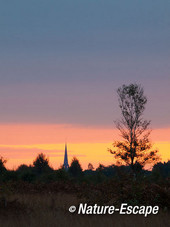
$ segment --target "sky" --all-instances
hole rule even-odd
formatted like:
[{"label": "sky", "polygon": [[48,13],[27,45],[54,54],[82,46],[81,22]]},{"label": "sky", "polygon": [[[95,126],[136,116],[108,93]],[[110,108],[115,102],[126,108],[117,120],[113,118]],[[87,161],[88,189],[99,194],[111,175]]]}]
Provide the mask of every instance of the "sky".
[{"label": "sky", "polygon": [[112,156],[107,152],[107,147],[111,145],[118,133],[115,129],[114,120],[119,119],[120,115],[116,91],[118,87],[124,84],[136,83],[141,84],[148,99],[144,117],[150,121],[153,132],[152,140],[157,145],[164,160],[168,160],[170,149],[170,88],[170,4],[169,0],[149,0],[114,0],[88,0],[84,1],[76,0],[57,0],[38,0],[34,1],[19,0],[13,1],[8,0],[0,2],[0,117],[0,153],[8,159],[7,166],[14,168],[23,162],[30,164],[37,153],[43,151],[48,155],[53,166],[58,167],[63,161],[64,142],[68,140],[69,162],[74,155],[79,158],[85,168],[89,162],[110,164],[113,160]]}]

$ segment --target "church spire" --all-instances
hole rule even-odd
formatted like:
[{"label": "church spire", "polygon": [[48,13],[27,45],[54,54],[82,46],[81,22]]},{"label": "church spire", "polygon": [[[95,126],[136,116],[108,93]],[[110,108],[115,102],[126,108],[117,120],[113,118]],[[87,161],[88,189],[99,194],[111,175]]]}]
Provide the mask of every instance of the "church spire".
[{"label": "church spire", "polygon": [[68,162],[67,149],[67,143],[65,143],[65,149],[64,162],[63,166],[65,170],[68,170],[69,167]]}]

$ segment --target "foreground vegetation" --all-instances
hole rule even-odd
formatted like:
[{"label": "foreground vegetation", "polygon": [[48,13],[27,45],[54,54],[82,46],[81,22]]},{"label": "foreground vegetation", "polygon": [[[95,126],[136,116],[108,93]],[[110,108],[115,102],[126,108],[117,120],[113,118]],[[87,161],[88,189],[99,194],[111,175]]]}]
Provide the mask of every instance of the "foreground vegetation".
[{"label": "foreground vegetation", "polygon": [[[83,171],[79,162],[75,157],[67,171],[62,167],[57,170],[52,169],[49,164],[48,158],[43,154],[39,154],[31,166],[23,165],[19,166],[16,170],[9,170],[5,168],[5,160],[1,157],[0,166],[0,221],[0,226],[9,226],[13,227],[18,226],[39,226],[40,221],[42,226],[106,226],[150,226],[154,224],[156,226],[168,226],[168,217],[170,206],[169,202],[170,200],[170,161],[166,163],[159,163],[155,165],[151,171],[143,170],[139,164],[135,165],[133,170],[128,166],[107,166],[100,165],[95,171],[91,163],[88,165],[88,169]],[[130,205],[156,205],[160,207],[160,213],[154,216],[152,215],[146,218],[142,216],[129,215],[120,215],[116,214],[112,215],[91,216],[70,214],[68,210],[71,205],[78,206],[79,202],[83,203],[103,205],[113,205],[119,207],[121,203],[127,203]]]},{"label": "foreground vegetation", "polygon": [[6,213],[1,212],[0,219],[0,226],[7,227],[31,227],[39,227],[37,226],[46,227],[52,227],[59,226],[63,227],[68,226],[74,226],[76,227],[80,226],[84,227],[89,226],[89,227],[98,226],[111,226],[126,227],[137,226],[142,227],[144,226],[148,227],[153,226],[157,227],[164,226],[168,226],[170,219],[168,212],[162,212],[157,215],[152,215],[147,217],[132,215],[133,216],[113,214],[115,215],[84,215],[70,214],[67,209],[72,205],[78,205],[81,200],[73,194],[62,193],[42,194],[29,194],[25,193],[23,194],[16,194],[9,197],[9,204],[6,208]]}]

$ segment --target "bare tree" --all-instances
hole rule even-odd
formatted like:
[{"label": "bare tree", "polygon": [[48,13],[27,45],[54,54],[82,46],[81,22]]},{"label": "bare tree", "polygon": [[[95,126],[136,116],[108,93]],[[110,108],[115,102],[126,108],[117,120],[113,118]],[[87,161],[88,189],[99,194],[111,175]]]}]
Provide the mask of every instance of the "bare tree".
[{"label": "bare tree", "polygon": [[121,141],[115,141],[113,144],[114,150],[110,149],[109,150],[120,163],[124,163],[131,166],[133,170],[135,165],[139,165],[143,166],[148,163],[155,163],[160,159],[157,155],[158,150],[152,150],[152,145],[149,139],[149,136],[151,132],[148,128],[150,121],[144,120],[142,117],[147,101],[143,88],[137,84],[131,84],[129,86],[124,85],[117,90],[119,105],[121,110],[122,118],[115,122],[117,128],[120,132],[121,136],[124,139]]}]

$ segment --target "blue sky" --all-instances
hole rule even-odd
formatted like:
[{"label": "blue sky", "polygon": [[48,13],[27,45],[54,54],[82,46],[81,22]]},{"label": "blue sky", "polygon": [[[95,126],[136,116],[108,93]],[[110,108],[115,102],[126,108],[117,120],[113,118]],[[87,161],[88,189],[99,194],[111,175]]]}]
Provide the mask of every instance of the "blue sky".
[{"label": "blue sky", "polygon": [[142,84],[148,99],[148,104],[146,110],[146,118],[151,119],[153,127],[170,127],[170,88],[170,5],[170,1],[133,0],[125,1],[118,0],[68,1],[22,0],[11,1],[8,0],[1,2],[0,13],[0,107],[0,123],[45,123],[95,125],[113,126],[113,120],[119,118],[120,114],[117,101],[116,90],[120,85],[136,82]]}]

